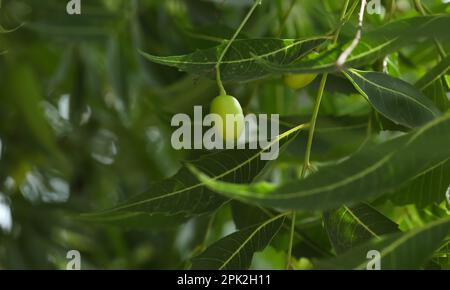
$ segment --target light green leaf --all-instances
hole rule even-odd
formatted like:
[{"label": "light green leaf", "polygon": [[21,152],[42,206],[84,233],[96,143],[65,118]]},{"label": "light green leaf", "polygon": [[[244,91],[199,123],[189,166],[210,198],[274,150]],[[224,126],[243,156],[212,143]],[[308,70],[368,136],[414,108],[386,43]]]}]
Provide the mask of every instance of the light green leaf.
[{"label": "light green leaf", "polygon": [[208,269],[229,270],[249,269],[254,253],[264,250],[270,243],[283,224],[286,214],[281,214],[261,223],[236,232],[221,239],[209,247],[201,254],[192,260],[192,269],[196,270],[200,269],[204,270]]},{"label": "light green leaf", "polygon": [[369,205],[369,204],[362,203],[351,207],[344,206],[338,210],[334,210],[324,213],[324,224],[331,242],[332,242],[333,246],[338,254],[342,253],[362,243],[370,240],[374,238],[378,239],[383,235],[399,232],[398,225]]},{"label": "light green leaf", "polygon": [[435,108],[434,104],[413,86],[408,83],[401,80],[379,72],[366,72],[354,70],[348,70],[345,74],[355,87],[370,103],[377,111],[395,123],[411,128],[420,126],[433,119],[439,115],[439,111]]},{"label": "light green leaf", "polygon": [[428,124],[402,136],[380,144],[365,147],[355,154],[341,163],[322,168],[316,173],[303,180],[296,180],[279,186],[265,182],[246,185],[225,183],[209,177],[195,168],[190,168],[207,186],[231,198],[272,208],[304,210],[323,210],[335,208],[347,204],[365,201],[397,189],[417,176],[437,166],[450,157],[450,113],[443,117],[439,118]]},{"label": "light green leaf", "polygon": [[[297,40],[287,39],[249,39],[237,40],[233,42],[229,50],[221,63],[221,76],[223,81],[228,82],[242,82],[257,79],[268,75],[268,71],[254,61],[256,57],[266,59],[279,64],[288,63],[293,61],[304,55],[324,41],[325,37],[318,37],[314,38]],[[141,52],[143,56],[150,61],[164,65],[175,67],[182,71],[210,78],[215,78],[215,67],[221,52],[227,44],[225,43],[216,47],[204,50],[200,50],[188,55],[161,57]]]},{"label": "light green leaf", "polygon": [[420,269],[431,257],[434,251],[438,249],[442,243],[444,238],[450,233],[450,219],[446,218],[429,224],[423,227],[409,232],[384,236],[380,239],[376,239],[347,252],[335,258],[325,261],[320,261],[316,264],[318,269],[366,269],[368,264],[367,253],[372,250],[377,250],[380,254],[380,265],[382,270],[401,269]]}]

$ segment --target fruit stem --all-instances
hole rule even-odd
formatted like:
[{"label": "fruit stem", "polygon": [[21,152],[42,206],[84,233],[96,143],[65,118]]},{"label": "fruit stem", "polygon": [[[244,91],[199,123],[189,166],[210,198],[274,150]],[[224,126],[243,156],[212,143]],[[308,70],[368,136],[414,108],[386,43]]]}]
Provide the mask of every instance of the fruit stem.
[{"label": "fruit stem", "polygon": [[[321,80],[319,90],[313,111],[313,115],[309,124],[309,131],[304,163],[303,167],[301,171],[300,178],[303,179],[309,169],[310,165],[310,159],[316,124],[317,119],[320,108],[321,102],[327,79],[328,74],[324,74]],[[288,250],[287,264],[286,269],[290,269],[289,268],[291,264],[293,243],[294,237],[296,217],[296,212],[294,209],[291,213],[292,217],[290,231],[290,236]],[[341,29],[345,22],[350,0],[346,0],[340,16],[340,25],[336,31],[333,38],[334,43],[336,43],[339,37]],[[353,7],[349,13],[353,13]],[[364,3],[362,5],[366,6]]]},{"label": "fruit stem", "polygon": [[221,54],[216,64],[216,77],[218,88],[219,86],[220,95],[227,95],[226,91],[223,85],[221,78],[220,66],[222,61],[225,56],[231,45],[236,39],[245,25],[246,24],[253,13],[257,6],[261,4],[262,0],[255,0],[255,2],[250,10],[232,37],[227,43],[227,44]]},{"label": "fruit stem", "polygon": [[[316,124],[317,119],[320,108],[322,98],[326,83],[328,74],[323,74],[320,84],[320,86],[316,101],[314,107],[313,114],[310,122],[309,131],[305,156],[304,164],[302,169],[300,178],[302,179],[305,178],[307,172],[310,166],[310,159],[315,130]],[[286,270],[287,268],[288,270],[291,264],[293,243],[294,237],[296,217],[296,212],[294,209],[291,213],[292,217],[290,231],[290,236],[288,250],[288,254]]]},{"label": "fruit stem", "polygon": [[[322,77],[318,94],[314,108],[313,113],[310,124],[307,146],[305,154],[305,158],[303,168],[302,168],[300,177],[302,180],[305,176],[310,166],[310,159],[315,128],[318,115],[325,86],[327,80],[328,74],[324,74]],[[290,234],[288,250],[287,264],[286,269],[290,269],[289,268],[291,264],[293,243],[295,230],[296,216],[296,212],[294,209],[291,213],[292,217],[290,230]],[[333,42],[336,43],[339,37],[341,29],[344,24],[346,20],[346,16],[349,5],[350,0],[346,0],[340,16],[340,24],[333,37]]]},{"label": "fruit stem", "polygon": [[293,243],[294,239],[295,229],[296,211],[294,209],[291,213],[291,218],[290,235],[288,248],[287,261],[286,269],[289,270],[291,264],[292,256]]},{"label": "fruit stem", "polygon": [[322,98],[327,79],[328,75],[329,74],[323,74],[320,84],[320,85],[312,116],[310,123],[309,133],[308,138],[304,161],[304,165],[301,174],[301,178],[305,177],[306,173],[310,166],[310,159],[312,147],[316,124],[317,119],[320,108]]}]

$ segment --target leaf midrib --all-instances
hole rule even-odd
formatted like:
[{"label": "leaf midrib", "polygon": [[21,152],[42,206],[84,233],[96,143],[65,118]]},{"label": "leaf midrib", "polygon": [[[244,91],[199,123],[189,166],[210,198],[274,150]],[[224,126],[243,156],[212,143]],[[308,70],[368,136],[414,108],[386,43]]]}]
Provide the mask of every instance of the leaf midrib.
[{"label": "leaf midrib", "polygon": [[[287,131],[280,135],[274,140],[265,147],[260,150],[250,158],[238,165],[223,173],[211,178],[214,180],[219,179],[226,176],[239,169],[243,166],[249,163],[259,156],[263,152],[270,148],[277,142],[301,130],[307,126],[307,124],[303,124]],[[194,189],[201,186],[205,186],[203,182],[199,182],[199,183],[183,189],[174,192],[143,200],[117,207],[107,210],[103,211],[102,214],[116,211],[121,210],[140,205],[151,202],[155,200],[161,199],[173,196],[181,193],[187,191]]]},{"label": "leaf midrib", "polygon": [[231,261],[246,245],[261,229],[280,218],[285,216],[290,213],[284,213],[268,220],[257,227],[249,236],[233,253],[227,260],[223,262],[223,263],[219,269],[220,270],[221,270],[228,265],[227,264],[231,262]]},{"label": "leaf midrib", "polygon": [[[306,42],[323,39],[326,39],[326,37],[314,37],[312,38],[300,40],[284,47],[261,55],[257,55],[254,57],[246,58],[235,60],[225,60],[220,63],[225,64],[236,64],[248,62],[255,61],[255,58],[266,58],[270,56],[281,52],[289,49],[295,46],[300,45]],[[155,56],[145,53],[143,54],[153,59],[162,61],[168,63],[174,64],[193,65],[216,65],[217,61],[198,62],[173,60],[169,59],[171,57],[161,57]],[[174,56],[180,58],[186,56]]]},{"label": "leaf midrib", "polygon": [[[415,230],[408,232],[385,248],[381,251],[380,259],[384,258],[385,257],[391,253],[397,248],[410,239],[424,231],[431,230],[433,228],[445,223],[450,222],[449,218],[441,220],[440,220],[434,223],[432,227],[431,228],[426,226],[421,228],[422,229]],[[366,266],[366,262],[361,263],[363,264],[358,265],[355,269],[362,269]]]},{"label": "leaf midrib", "polygon": [[376,238],[378,239],[380,238],[375,232],[371,230],[369,226],[362,222],[358,216],[357,218],[357,216],[349,207],[345,206],[344,207],[355,220],[358,224],[359,224],[368,232]]},{"label": "leaf midrib", "polygon": [[[343,180],[335,183],[318,188],[313,189],[304,191],[300,191],[278,195],[276,199],[288,199],[297,197],[301,197],[310,196],[315,194],[320,193],[326,190],[332,190],[352,182],[360,177],[363,177],[371,173],[376,170],[390,160],[399,150],[397,150],[387,155],[382,159],[366,169]],[[408,141],[405,146],[410,144],[421,135],[428,130],[438,124],[448,120],[450,118],[450,114],[448,117],[434,120],[418,130]],[[272,196],[258,196],[258,199],[263,200],[269,200],[275,198]],[[241,194],[243,197],[249,194]]]},{"label": "leaf midrib", "polygon": [[357,76],[364,81],[374,86],[379,88],[380,90],[384,90],[390,92],[394,94],[398,94],[418,104],[422,107],[431,112],[433,116],[436,116],[436,113],[423,104],[418,100],[400,91],[396,91],[392,89],[382,86],[372,81],[371,81],[360,74],[355,70],[350,70],[353,74]]},{"label": "leaf midrib", "polygon": [[[350,56],[349,61],[348,59],[349,62],[356,61],[372,53],[377,50],[380,50],[389,45],[398,39],[398,37],[387,42],[373,48],[360,54],[354,55],[355,56]],[[335,65],[335,61],[327,63],[326,63],[310,67],[312,68],[310,69],[324,69],[329,68]],[[281,67],[281,66],[276,64],[270,63],[265,63],[271,67],[277,68],[281,68],[282,71],[284,67],[285,68],[290,69],[294,69],[296,68],[298,64],[289,65]],[[302,68],[304,67],[299,67]]]}]

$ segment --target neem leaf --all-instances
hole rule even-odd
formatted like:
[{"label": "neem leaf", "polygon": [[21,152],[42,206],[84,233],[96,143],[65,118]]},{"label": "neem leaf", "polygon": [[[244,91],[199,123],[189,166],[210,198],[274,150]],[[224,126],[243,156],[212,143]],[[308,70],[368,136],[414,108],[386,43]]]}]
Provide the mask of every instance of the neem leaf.
[{"label": "neem leaf", "polygon": [[259,224],[240,230],[221,239],[209,247],[201,254],[192,260],[192,269],[207,269],[230,270],[247,269],[250,267],[254,252],[262,251],[271,241],[283,224],[286,214],[281,214]]},{"label": "neem leaf", "polygon": [[279,186],[268,183],[257,183],[244,185],[221,182],[209,177],[197,169],[190,167],[191,171],[208,186],[228,197],[267,207],[289,210],[325,210],[335,208],[347,204],[351,205],[362,201],[366,201],[399,188],[417,176],[437,166],[450,157],[450,113],[402,136],[377,145],[367,146],[341,163],[321,168],[321,170],[305,179],[288,182]]},{"label": "neem leaf", "polygon": [[336,210],[332,210],[324,213],[324,224],[331,242],[332,242],[333,246],[338,254],[342,253],[362,243],[370,240],[374,238],[379,238],[383,235],[399,232],[398,225],[368,204],[362,203],[351,207],[345,206]]},{"label": "neem leaf", "polygon": [[450,185],[450,159],[447,159],[429,170],[418,176],[394,192],[390,198],[395,204],[399,205],[414,204],[419,208],[423,208],[433,203],[438,203],[445,199],[445,194]]},{"label": "neem leaf", "polygon": [[316,265],[318,269],[366,269],[369,261],[366,254],[370,251],[377,250],[380,254],[380,268],[384,270],[403,269],[420,269],[438,248],[442,244],[443,240],[450,232],[450,218],[439,220],[425,226],[408,232],[384,236],[380,239],[375,239],[371,241],[330,260],[318,261]]},{"label": "neem leaf", "polygon": [[[434,16],[423,16],[400,20],[392,22],[378,28],[363,33],[361,41],[349,57],[346,63],[346,67],[354,67],[366,64],[370,64],[378,59],[394,52],[408,45],[432,39],[442,40],[446,40],[450,39],[447,27],[450,27],[450,15],[436,15]],[[258,60],[269,71],[275,73],[291,73],[332,72],[337,70],[336,63],[339,56],[342,52],[349,44],[339,44],[321,52],[317,57],[312,59],[295,61],[291,63],[284,63],[280,64],[262,58]]]},{"label": "neem leaf", "polygon": [[[224,82],[242,82],[257,79],[265,76],[269,74],[267,70],[256,62],[254,58],[263,58],[279,64],[283,64],[291,62],[306,54],[324,41],[327,37],[317,37],[313,38],[296,40],[290,39],[247,39],[237,40],[231,44],[230,48],[221,63],[221,77]],[[219,56],[226,45],[225,43],[216,47],[203,50],[199,50],[193,53],[185,55],[164,57],[156,56],[141,52],[144,57],[150,61],[164,65],[175,67],[182,71],[210,78],[215,78],[215,67]]]},{"label": "neem leaf", "polygon": [[434,82],[443,77],[450,68],[450,56],[447,56],[446,58],[442,60],[434,67],[430,70],[420,79],[415,83],[415,86],[421,90],[423,90]]},{"label": "neem leaf", "polygon": [[411,128],[416,127],[426,123],[437,117],[440,113],[431,101],[413,86],[406,82],[383,73],[375,72],[366,72],[354,70],[348,70],[345,74],[349,80],[353,83],[354,87],[366,98],[374,108],[384,116],[396,123]]},{"label": "neem leaf", "polygon": [[94,220],[105,221],[112,218],[116,223],[118,217],[122,216],[126,217],[132,213],[176,215],[194,216],[209,213],[214,211],[227,201],[227,198],[215,193],[215,190],[207,187],[190,172],[187,167],[192,166],[199,168],[219,180],[238,184],[249,183],[259,176],[272,160],[261,160],[261,155],[268,150],[277,142],[279,143],[279,151],[283,150],[304,126],[298,126],[283,133],[270,143],[268,147],[257,149],[234,149],[218,151],[205,155],[197,160],[187,162],[178,172],[175,176],[152,185],[148,190],[113,208],[89,214],[83,215],[84,218],[90,218]]}]

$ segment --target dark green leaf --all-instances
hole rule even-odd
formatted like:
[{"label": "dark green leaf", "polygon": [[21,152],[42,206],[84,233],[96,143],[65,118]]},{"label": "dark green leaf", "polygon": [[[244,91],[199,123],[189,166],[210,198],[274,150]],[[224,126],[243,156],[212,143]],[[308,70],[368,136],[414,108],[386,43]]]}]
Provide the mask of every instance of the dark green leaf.
[{"label": "dark green leaf", "polygon": [[[370,31],[363,33],[362,40],[350,56],[346,64],[347,67],[354,67],[372,63],[378,59],[396,51],[401,48],[409,44],[413,44],[419,41],[434,39],[439,39],[444,40],[450,38],[450,35],[445,27],[450,27],[450,16],[446,15],[433,16],[417,17],[395,21]],[[349,44],[342,44],[331,48],[322,52],[318,56],[311,60],[302,60],[288,64],[273,63],[265,59],[259,59],[259,62],[272,72],[286,73],[332,72],[337,70],[336,63],[339,56],[342,52]]]},{"label": "dark green leaf", "polygon": [[450,101],[447,95],[444,83],[444,78],[440,78],[435,81],[425,88],[423,90],[424,95],[426,95],[429,99],[433,101],[436,106],[438,107],[441,112],[445,112],[450,109]]},{"label": "dark green leaf", "polygon": [[[257,79],[268,75],[268,71],[254,61],[256,57],[267,59],[273,62],[281,64],[288,63],[293,61],[304,55],[323,42],[324,37],[313,38],[300,40],[266,39],[249,39],[237,40],[232,44],[221,65],[221,76],[223,81],[228,82],[236,81],[241,82]],[[153,62],[174,67],[193,74],[215,79],[215,67],[219,57],[226,44],[225,43],[214,48],[204,50],[200,50],[191,54],[179,56],[160,57],[144,53],[142,53],[144,57]]]},{"label": "dark green leaf", "polygon": [[232,201],[231,206],[233,220],[235,224],[237,229],[243,229],[263,222],[272,216],[270,211],[264,211],[258,207],[252,206],[236,201]]},{"label": "dark green leaf", "polygon": [[445,194],[450,185],[450,160],[444,160],[442,163],[418,176],[398,190],[392,195],[391,200],[398,205],[413,204],[420,208],[423,208],[433,203],[438,203],[445,199]]},{"label": "dark green leaf", "polygon": [[281,227],[285,218],[285,213],[270,219],[264,222],[236,232],[221,239],[209,247],[201,254],[192,260],[192,269],[209,269],[228,270],[249,269],[254,253],[261,251],[269,245],[271,241]]},{"label": "dark green leaf", "polygon": [[389,119],[398,124],[411,128],[422,125],[439,115],[439,111],[435,107],[432,102],[413,86],[408,83],[385,74],[376,72],[365,72],[353,70],[349,70],[346,74],[347,78],[352,82],[355,87],[371,104],[377,111]]},{"label": "dark green leaf", "polygon": [[443,77],[450,68],[450,56],[447,56],[446,58],[442,60],[434,67],[430,70],[419,80],[415,83],[415,86],[421,90],[423,90],[442,77]]},{"label": "dark green leaf", "polygon": [[[95,213],[89,214],[85,217],[108,219],[111,216],[116,217],[123,214],[138,213],[176,215],[183,214],[187,216],[194,216],[209,213],[214,211],[224,203],[227,199],[215,193],[214,189],[207,188],[202,182],[200,182],[184,165],[175,176],[161,182],[151,185],[147,191],[132,198],[126,202],[110,209]],[[270,162],[270,160],[261,160],[261,154],[272,147],[277,142],[279,142],[279,147],[281,151],[297,134],[302,127],[299,126],[282,134],[266,148],[256,149],[234,150],[228,150],[218,151],[204,156],[197,160],[187,162],[186,165],[198,168],[216,178],[227,182],[240,183],[249,183],[259,176]]]},{"label": "dark green leaf", "polygon": [[450,157],[450,113],[408,134],[374,146],[368,146],[341,163],[321,168],[321,170],[305,179],[289,182],[280,186],[262,182],[249,185],[232,184],[218,181],[205,175],[194,168],[190,168],[207,186],[229,197],[269,207],[286,209],[307,210],[321,210],[335,208],[345,204],[354,203],[371,199],[399,188],[407,182],[435,167]]},{"label": "dark green leaf", "polygon": [[374,238],[378,239],[383,235],[399,232],[398,225],[372,207],[368,204],[363,203],[350,207],[344,206],[340,209],[327,212],[324,215],[324,224],[333,246],[338,254],[342,253],[362,243]]},{"label": "dark green leaf", "polygon": [[372,250],[377,250],[380,254],[381,269],[385,270],[398,269],[420,269],[432,255],[434,251],[438,249],[446,235],[450,234],[450,219],[446,218],[429,224],[421,228],[406,233],[394,234],[385,236],[381,239],[375,239],[344,254],[330,260],[318,262],[317,267],[321,269],[366,269],[369,259],[367,259],[367,253]]},{"label": "dark green leaf", "polygon": [[[339,159],[348,156],[360,148],[367,139],[367,132],[368,122],[366,117],[353,117],[349,116],[333,117],[322,116],[317,119],[316,131],[314,139],[314,145],[312,149],[311,156],[312,160],[322,162]],[[307,134],[300,135],[289,145],[283,158],[287,160],[303,160],[307,142]],[[281,119],[286,122],[295,123],[307,122],[311,117],[302,118],[289,117]]]}]

